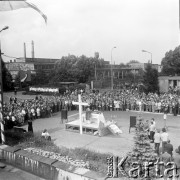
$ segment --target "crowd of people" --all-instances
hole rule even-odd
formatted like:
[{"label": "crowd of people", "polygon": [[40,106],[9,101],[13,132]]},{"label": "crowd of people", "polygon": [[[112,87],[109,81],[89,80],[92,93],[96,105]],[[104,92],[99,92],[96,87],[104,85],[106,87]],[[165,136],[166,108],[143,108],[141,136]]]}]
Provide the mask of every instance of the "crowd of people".
[{"label": "crowd of people", "polygon": [[[180,96],[175,93],[167,93],[161,94],[151,93],[147,94],[143,93],[139,93],[137,90],[131,89],[129,90],[119,90],[99,92],[94,90],[90,92],[85,92],[76,90],[72,92],[66,91],[63,95],[43,96],[40,95],[35,97],[35,99],[20,100],[15,97],[10,97],[9,103],[4,104],[3,109],[4,107],[3,116],[4,114],[4,119],[6,123],[6,127],[9,128],[14,125],[20,125],[24,123],[29,120],[33,120],[39,118],[51,117],[53,113],[60,111],[63,109],[67,109],[69,111],[74,110],[78,110],[78,106],[73,105],[72,101],[78,101],[78,93],[82,93],[82,101],[88,103],[90,110],[109,111],[124,111],[131,110],[136,111],[159,112],[164,112],[165,114],[170,113],[175,115],[180,114]],[[87,107],[83,107],[84,111]]]},{"label": "crowd of people", "polygon": [[54,113],[58,111],[57,106],[55,106],[55,101],[51,101],[54,99],[52,97],[36,96],[36,98],[34,99],[27,99],[25,100],[21,99],[21,100],[16,98],[16,96],[14,97],[10,97],[9,102],[10,103],[5,103],[3,107],[3,114],[5,125],[5,129],[10,129],[14,127],[15,126],[24,125],[22,124],[26,123],[30,124],[32,122],[29,122],[39,118],[47,118],[52,116],[52,113]]},{"label": "crowd of people", "polygon": [[[166,114],[170,113],[175,115],[180,114],[180,96],[176,93],[171,92],[162,94],[152,93],[144,94],[146,93],[140,93],[136,90],[132,89],[127,90],[119,90],[99,92],[100,91],[93,90],[89,92],[85,92],[82,90],[76,90],[72,92],[67,91],[62,95],[58,95],[46,96],[38,95],[33,99],[17,99],[16,95],[9,98],[9,103],[5,103],[3,106],[3,114],[5,125],[5,129],[9,129],[17,125],[21,125],[27,122],[28,124],[32,125],[32,121],[39,118],[48,118],[52,116],[52,114],[60,111],[63,109],[70,111],[74,110],[78,110],[78,106],[73,105],[73,101],[78,102],[78,94],[81,94],[82,101],[88,103],[88,108],[92,110],[107,111],[125,111],[129,110],[138,111],[142,111],[164,113],[164,119],[166,119]],[[156,124],[153,118],[150,123],[148,122],[146,123],[146,127],[149,132],[149,137],[152,143],[154,143],[155,152],[160,156],[163,161],[166,159],[170,160],[174,159],[180,165],[180,147],[175,150],[176,154],[173,155],[173,146],[170,142],[169,136],[164,127],[162,130],[156,129]],[[42,133],[42,137],[46,139],[50,139],[50,136],[46,129]],[[87,107],[83,107],[84,111]],[[33,131],[32,127],[29,131]],[[162,146],[159,145],[162,144]]]}]

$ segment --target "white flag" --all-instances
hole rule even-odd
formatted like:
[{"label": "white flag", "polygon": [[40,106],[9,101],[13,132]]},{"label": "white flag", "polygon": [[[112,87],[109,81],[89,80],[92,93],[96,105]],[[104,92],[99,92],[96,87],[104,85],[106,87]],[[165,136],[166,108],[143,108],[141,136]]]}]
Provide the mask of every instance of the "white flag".
[{"label": "white flag", "polygon": [[24,0],[16,0],[12,1],[6,0],[0,0],[0,11],[9,11],[18,9],[23,8],[32,8],[41,14],[41,15],[44,19],[47,24],[47,16],[44,14],[33,4]]}]

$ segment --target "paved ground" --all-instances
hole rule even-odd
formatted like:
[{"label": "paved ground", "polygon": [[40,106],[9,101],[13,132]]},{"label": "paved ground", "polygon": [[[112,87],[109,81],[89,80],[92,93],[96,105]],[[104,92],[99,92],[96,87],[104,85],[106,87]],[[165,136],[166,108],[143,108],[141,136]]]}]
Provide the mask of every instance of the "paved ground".
[{"label": "paved ground", "polygon": [[[86,148],[103,153],[110,153],[118,156],[122,156],[132,149],[134,142],[133,143],[134,132],[134,128],[129,135],[129,122],[130,116],[137,115],[137,112],[125,112],[117,111],[109,112],[105,111],[104,115],[107,120],[111,119],[115,120],[123,132],[119,137],[115,137],[112,135],[108,135],[104,137],[101,137],[89,135],[80,135],[80,134],[67,131],[64,128],[64,124],[61,124],[61,113],[57,113],[52,116],[54,117],[42,119],[38,119],[33,122],[34,131],[41,131],[46,128],[49,131],[52,138],[56,145],[60,146],[64,146],[69,148],[82,147]],[[175,150],[180,144],[180,116],[176,116],[168,115],[167,119],[168,132],[172,143]],[[157,128],[162,128],[164,125],[163,118],[163,114],[142,113],[142,115],[145,120],[148,119],[155,118],[156,122]],[[75,120],[78,116],[78,111],[72,111],[68,112],[69,120]],[[17,97],[24,99],[27,98],[32,98],[35,96],[22,96],[21,93],[18,93]],[[7,94],[5,98],[7,100],[11,94]],[[23,126],[27,129],[27,125]],[[0,173],[1,174],[0,178],[4,175]]]},{"label": "paved ground", "polygon": [[[137,112],[125,112],[117,111],[109,112],[105,111],[104,114],[106,120],[111,119],[115,120],[123,132],[118,138],[112,135],[108,135],[104,137],[101,137],[89,135],[81,135],[77,133],[70,132],[65,130],[64,125],[60,123],[61,119],[61,114],[57,113],[50,118],[40,119],[34,120],[33,125],[34,131],[41,131],[46,128],[50,132],[51,136],[57,146],[64,146],[69,148],[82,147],[104,153],[110,153],[121,156],[125,154],[130,151],[133,146],[134,128],[129,135],[129,120],[131,115],[137,115]],[[168,115],[167,120],[168,131],[171,141],[174,146],[174,149],[180,145],[180,116],[176,116]],[[163,114],[142,113],[143,119],[148,119],[155,118],[157,126],[157,128],[162,128],[164,125],[163,118]],[[70,121],[75,120],[78,116],[78,111],[72,111],[67,113]],[[18,93],[17,97],[24,98],[32,98],[35,96],[25,96]],[[8,93],[7,96],[11,96]],[[27,128],[27,125],[23,127]]]},{"label": "paved ground", "polygon": [[[67,131],[64,128],[64,124],[60,124],[60,113],[55,114],[52,118],[40,119],[34,121],[33,124],[34,131],[42,131],[45,127],[50,132],[51,136],[57,146],[64,146],[69,148],[82,147],[86,148],[105,153],[111,153],[115,155],[119,155],[120,156],[125,154],[130,151],[134,143],[133,140],[134,134],[134,130],[132,127],[130,135],[129,132],[129,120],[131,115],[137,115],[137,112],[121,112],[103,112],[106,119],[111,119],[111,113],[114,117],[112,118],[116,121],[123,132],[120,136],[116,137],[112,135],[108,135],[103,137],[94,136],[90,135],[80,135],[80,134]],[[180,144],[179,137],[180,139],[180,117],[168,116],[168,121],[167,123],[168,127],[168,131],[171,141],[176,149]],[[143,116],[146,119],[150,119],[154,116],[158,128],[163,128],[163,121],[162,119],[163,115],[156,114],[144,113]],[[71,120],[78,118],[78,111],[73,111],[68,113],[70,121]],[[23,126],[26,128],[28,126]]]}]

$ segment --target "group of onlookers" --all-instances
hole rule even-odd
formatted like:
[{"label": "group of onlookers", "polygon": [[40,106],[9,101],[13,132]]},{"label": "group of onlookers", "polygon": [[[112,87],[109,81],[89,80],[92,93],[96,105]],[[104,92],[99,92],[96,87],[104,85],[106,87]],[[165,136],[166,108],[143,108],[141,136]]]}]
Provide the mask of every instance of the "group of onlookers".
[{"label": "group of onlookers", "polygon": [[125,89],[123,90],[105,91],[101,93],[83,93],[82,96],[82,100],[88,103],[90,107],[90,109],[97,109],[101,111],[127,111],[125,110],[144,111],[151,112],[164,113],[162,112],[173,114],[175,115],[180,114],[180,96],[175,93],[165,93],[161,94],[151,93],[146,94],[144,93],[140,93],[136,90],[132,89],[128,90]]},{"label": "group of onlookers", "polygon": [[[105,91],[103,92],[93,91],[86,93],[87,92],[82,93],[82,101],[87,102],[92,110],[96,109],[102,111],[125,111],[127,110],[142,111],[162,113],[167,113],[174,114],[175,116],[180,113],[180,96],[175,93],[162,93],[164,94],[150,93],[147,94],[143,93],[139,93],[138,90],[131,89],[127,90],[128,89],[122,89],[124,90]],[[76,101],[78,100],[76,92],[71,92],[64,95],[64,97],[67,102],[67,106],[68,110],[72,110],[75,108],[73,107],[72,106],[72,101]]]},{"label": "group of onlookers", "polygon": [[151,143],[154,143],[154,147],[155,153],[157,153],[160,158],[160,161],[165,163],[166,166],[168,162],[173,162],[175,163],[177,167],[178,173],[180,173],[180,147],[179,145],[177,149],[175,149],[175,153],[173,152],[174,150],[173,144],[172,146],[169,136],[169,135],[165,127],[161,130],[156,128],[156,123],[154,119],[155,118],[152,118],[150,124],[149,124],[148,120],[146,121],[145,126],[145,130],[149,131],[149,138],[151,141]]},{"label": "group of onlookers", "polygon": [[[78,93],[81,93],[82,102],[86,102],[91,110],[110,111],[121,111],[132,110],[137,111],[158,112],[171,113],[175,115],[180,114],[180,96],[175,93],[167,93],[161,94],[151,93],[147,94],[143,93],[139,93],[137,90],[131,89],[127,90],[126,88],[122,90],[107,91],[101,92],[93,90],[89,92],[79,91],[76,90],[71,92],[67,90],[63,95],[45,96],[40,96],[42,95],[37,96],[33,99],[20,100],[15,97],[10,97],[9,103],[8,103],[3,106],[4,110],[4,119],[6,123],[7,121],[7,126],[14,124],[23,124],[29,119],[33,120],[39,118],[51,117],[53,113],[61,111],[62,109],[66,109],[69,111],[74,110],[78,110],[78,106],[72,104],[73,101],[78,101]],[[83,107],[84,111],[86,108],[84,105]]]},{"label": "group of onlookers", "polygon": [[40,118],[52,117],[52,113],[58,112],[57,105],[55,108],[55,101],[52,100],[52,97],[35,96],[37,97],[34,99],[28,99],[24,100],[22,99],[20,100],[15,97],[10,97],[9,102],[9,103],[4,104],[3,109],[3,115],[6,129],[10,129],[14,126],[18,125],[22,125],[30,120],[32,120],[30,121]]}]

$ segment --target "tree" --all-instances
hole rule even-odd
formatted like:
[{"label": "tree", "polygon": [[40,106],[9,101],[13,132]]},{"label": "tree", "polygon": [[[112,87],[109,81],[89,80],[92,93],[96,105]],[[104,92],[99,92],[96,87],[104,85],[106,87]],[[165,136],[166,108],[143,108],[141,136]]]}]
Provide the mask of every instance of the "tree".
[{"label": "tree", "polygon": [[34,85],[43,85],[48,84],[48,80],[49,82],[48,77],[44,70],[40,69],[39,68],[36,72],[36,74],[32,76],[32,80],[31,80]]},{"label": "tree", "polygon": [[143,78],[143,85],[144,83],[146,93],[153,92],[153,93],[158,92],[159,92],[159,88],[158,75],[158,71],[156,69],[152,68],[151,64],[148,64],[145,70]]},{"label": "tree", "polygon": [[126,64],[128,65],[134,63],[139,63],[139,61],[135,60],[131,60]]},{"label": "tree", "polygon": [[180,75],[180,46],[176,47],[173,52],[171,49],[169,52],[166,52],[165,57],[162,59],[161,64],[163,66],[162,70],[162,74],[165,75],[176,75],[174,74]]},{"label": "tree", "polygon": [[131,84],[131,83],[135,82],[135,74],[131,72],[128,72],[125,77],[126,82]]},{"label": "tree", "polygon": [[88,81],[89,79],[93,74],[94,69],[93,58],[87,58],[87,57],[83,55],[79,57],[78,60],[77,64],[77,68],[79,72],[78,77],[78,82],[80,83],[84,83]]},{"label": "tree", "polygon": [[21,86],[20,82],[21,84],[20,79],[20,73],[19,71],[15,78],[14,85],[16,87],[20,87]]},{"label": "tree", "polygon": [[[133,149],[131,153],[130,151],[128,154],[128,164],[127,168],[131,169],[133,163],[137,163],[136,166],[138,166],[139,164],[140,170],[140,176],[143,177],[144,177],[145,173],[145,163],[156,162],[157,160],[157,155],[152,148],[150,144],[150,141],[148,137],[148,133],[146,129],[145,124],[140,114],[137,120],[135,133],[134,140],[135,144]],[[151,178],[155,176],[155,169],[154,167],[150,169],[149,177]]]},{"label": "tree", "polygon": [[4,62],[2,59],[2,74],[3,88],[4,91],[12,90],[13,86],[12,81],[12,77],[10,73],[6,67]]},{"label": "tree", "polygon": [[85,83],[91,80],[95,73],[95,64],[97,68],[99,68],[103,67],[103,59],[99,59],[90,57],[87,57],[84,55],[77,57],[73,55],[69,55],[65,57],[62,57],[56,64],[54,71],[51,72],[49,76],[50,81],[55,83],[59,82],[74,81],[81,83]]},{"label": "tree", "polygon": [[89,58],[83,55],[81,56],[80,56],[78,60],[77,67],[79,71],[79,76],[78,78],[80,83],[84,83],[87,82],[91,80],[91,78],[95,77],[95,65],[97,69],[98,67],[98,69],[103,67],[104,66],[103,61],[103,59],[99,59],[90,57]]},{"label": "tree", "polygon": [[127,67],[127,65],[123,63],[120,63],[119,66],[121,68]]},{"label": "tree", "polygon": [[76,57],[72,55],[68,55],[70,56],[63,57],[56,63],[54,71],[51,72],[49,76],[49,82],[57,83],[58,82],[76,81],[78,80],[77,78],[79,71],[78,73],[77,64],[77,57]]}]

